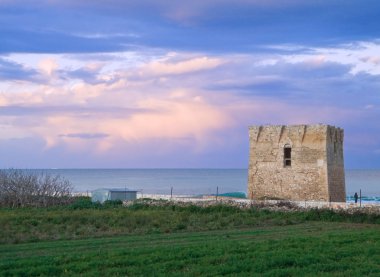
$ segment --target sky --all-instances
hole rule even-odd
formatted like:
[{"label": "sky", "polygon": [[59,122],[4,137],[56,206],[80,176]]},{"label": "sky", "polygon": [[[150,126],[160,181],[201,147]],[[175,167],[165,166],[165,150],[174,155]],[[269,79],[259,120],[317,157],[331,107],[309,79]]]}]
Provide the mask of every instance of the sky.
[{"label": "sky", "polygon": [[196,0],[188,1],[154,0],[125,1],[119,0],[0,0],[0,168],[246,168],[248,164],[248,126],[266,124],[308,124],[323,123],[345,128],[345,167],[351,169],[380,168],[380,1],[374,0],[281,0]]}]

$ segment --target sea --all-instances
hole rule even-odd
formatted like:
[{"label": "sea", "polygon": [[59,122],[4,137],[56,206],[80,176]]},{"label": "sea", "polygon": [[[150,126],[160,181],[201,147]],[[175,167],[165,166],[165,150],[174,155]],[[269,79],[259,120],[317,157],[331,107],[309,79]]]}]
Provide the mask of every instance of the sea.
[{"label": "sea", "polygon": [[[59,175],[67,179],[72,183],[75,192],[88,192],[100,188],[126,188],[140,191],[147,194],[170,194],[172,189],[174,195],[194,195],[238,192],[242,192],[246,193],[247,187],[247,169],[33,169],[33,171],[44,172],[53,175]],[[380,203],[380,169],[374,170],[346,170],[345,174],[347,201],[353,201],[354,192],[361,193],[363,202]]]}]

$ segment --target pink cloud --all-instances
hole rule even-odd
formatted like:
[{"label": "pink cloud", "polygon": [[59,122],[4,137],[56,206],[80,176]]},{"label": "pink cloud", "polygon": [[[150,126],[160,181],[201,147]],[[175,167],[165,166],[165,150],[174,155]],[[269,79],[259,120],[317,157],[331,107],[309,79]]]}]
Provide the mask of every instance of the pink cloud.
[{"label": "pink cloud", "polygon": [[380,56],[367,56],[360,59],[360,60],[366,63],[369,63],[375,65],[379,65],[380,63]]},{"label": "pink cloud", "polygon": [[[259,71],[278,64],[282,67],[290,66],[294,60],[286,62],[286,58],[278,56],[226,55],[211,57],[195,53],[170,53],[159,56],[152,56],[136,59],[135,63],[119,61],[114,64],[94,63],[84,60],[77,68],[87,68],[99,77],[96,83],[89,83],[77,78],[60,78],[59,72],[73,69],[60,65],[58,72],[55,62],[48,61],[39,66],[49,74],[55,75],[54,81],[38,84],[31,82],[8,82],[11,89],[0,95],[0,103],[4,106],[14,106],[39,108],[58,107],[47,109],[45,113],[32,112],[29,117],[15,114],[0,118],[0,124],[7,124],[7,136],[0,134],[0,138],[21,137],[36,137],[44,139],[46,148],[64,147],[65,151],[103,154],[116,153],[125,145],[148,145],[153,141],[167,142],[161,151],[170,151],[171,147],[183,147],[188,151],[202,151],[208,147],[223,147],[231,143],[240,143],[246,139],[246,134],[240,131],[254,124],[289,124],[322,123],[339,124],[349,119],[358,121],[362,116],[361,111],[329,105],[319,106],[308,103],[299,104],[286,101],[280,97],[267,97],[263,94],[246,95],[238,93],[239,86],[264,85],[283,81],[285,77],[278,74]],[[325,63],[325,55],[301,57],[297,61],[313,68]],[[219,85],[222,89],[208,88],[213,85]],[[239,133],[231,134],[236,129],[240,129]],[[231,137],[236,137],[235,142],[231,142]],[[229,139],[224,138],[223,134],[228,134]],[[267,60],[276,61],[268,64]]]},{"label": "pink cloud", "polygon": [[361,111],[345,108],[339,108],[332,105],[320,107],[306,104],[293,104],[285,102],[280,99],[277,100],[260,97],[256,97],[249,100],[232,97],[229,102],[232,104],[226,107],[227,109],[234,119],[235,124],[240,124],[244,126],[259,124],[313,124],[318,123],[341,124],[348,118],[359,120],[362,116]]},{"label": "pink cloud", "polygon": [[58,64],[56,60],[52,58],[48,58],[41,60],[39,64],[39,69],[45,74],[51,77],[58,68]]},{"label": "pink cloud", "polygon": [[222,59],[218,58],[212,58],[205,56],[199,57],[177,61],[168,60],[160,61],[155,61],[148,64],[142,67],[142,72],[144,73],[156,75],[171,75],[184,74],[203,70],[207,70],[215,68],[224,63]]}]

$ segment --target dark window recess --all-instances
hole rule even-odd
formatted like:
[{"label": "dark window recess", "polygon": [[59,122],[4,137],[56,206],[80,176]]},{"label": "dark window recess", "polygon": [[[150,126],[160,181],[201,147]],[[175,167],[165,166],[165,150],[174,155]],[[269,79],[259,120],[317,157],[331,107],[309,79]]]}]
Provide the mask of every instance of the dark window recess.
[{"label": "dark window recess", "polygon": [[286,167],[290,167],[291,165],[291,148],[289,147],[285,147],[284,150],[284,166]]}]

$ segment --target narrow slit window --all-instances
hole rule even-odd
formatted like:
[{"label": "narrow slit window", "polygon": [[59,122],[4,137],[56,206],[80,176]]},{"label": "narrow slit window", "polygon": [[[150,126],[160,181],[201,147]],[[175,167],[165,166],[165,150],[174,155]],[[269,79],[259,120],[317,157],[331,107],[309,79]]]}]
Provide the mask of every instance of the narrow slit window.
[{"label": "narrow slit window", "polygon": [[284,166],[286,167],[290,167],[291,165],[291,147],[289,146],[285,146],[284,149]]}]

